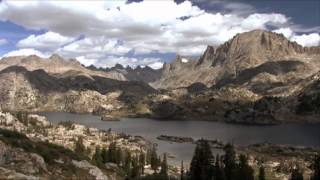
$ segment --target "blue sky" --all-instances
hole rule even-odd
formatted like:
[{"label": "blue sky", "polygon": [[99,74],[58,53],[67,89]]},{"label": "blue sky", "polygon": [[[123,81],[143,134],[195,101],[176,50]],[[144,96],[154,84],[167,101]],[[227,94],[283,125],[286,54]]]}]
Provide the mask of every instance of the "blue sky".
[{"label": "blue sky", "polygon": [[242,0],[234,1],[226,0],[222,1],[202,0],[180,1],[151,0],[126,2],[119,0],[108,1],[1,1],[0,6],[0,56],[5,57],[9,56],[34,54],[48,58],[51,54],[56,53],[66,58],[75,58],[85,65],[95,65],[101,67],[112,66],[117,63],[133,66],[142,65],[148,65],[154,68],[160,68],[162,63],[170,61],[178,54],[186,56],[199,56],[205,49],[207,45],[218,46],[236,34],[256,29],[264,29],[284,34],[287,38],[304,46],[318,46],[320,39],[320,1],[316,0]]}]

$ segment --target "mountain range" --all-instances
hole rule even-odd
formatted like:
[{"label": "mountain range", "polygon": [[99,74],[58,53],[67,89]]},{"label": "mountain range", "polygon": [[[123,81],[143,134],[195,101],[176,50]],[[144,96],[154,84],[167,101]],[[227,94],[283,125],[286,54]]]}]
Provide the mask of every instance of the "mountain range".
[{"label": "mountain range", "polygon": [[190,119],[221,120],[229,122],[263,124],[277,123],[285,121],[314,122],[319,122],[320,112],[320,47],[303,47],[286,39],[283,35],[261,30],[256,30],[239,34],[218,47],[208,46],[201,57],[195,59],[178,55],[171,63],[165,63],[162,69],[155,70],[147,66],[134,68],[123,66],[119,64],[111,68],[84,67],[75,60],[65,60],[56,54],[46,59],[35,56],[24,56],[3,58],[0,62],[0,93],[1,109],[9,111],[60,111],[88,113],[95,113],[100,115],[109,114],[116,116],[148,117],[166,119]]}]

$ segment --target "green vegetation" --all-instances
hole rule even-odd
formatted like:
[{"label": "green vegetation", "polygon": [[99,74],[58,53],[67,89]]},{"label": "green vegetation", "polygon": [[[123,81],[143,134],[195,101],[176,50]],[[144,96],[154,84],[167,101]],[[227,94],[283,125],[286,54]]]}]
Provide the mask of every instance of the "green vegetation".
[{"label": "green vegetation", "polygon": [[161,163],[161,169],[160,174],[165,177],[168,176],[168,170],[167,157],[165,152],[163,156],[163,161]]},{"label": "green vegetation", "polygon": [[180,180],[184,180],[185,178],[185,173],[184,170],[185,172],[184,167],[183,161],[181,161],[181,165],[180,174]]},{"label": "green vegetation", "polygon": [[80,136],[77,140],[75,144],[75,152],[79,154],[85,155],[86,153],[86,149],[84,145],[83,144],[83,138]]},{"label": "green vegetation", "polygon": [[258,179],[261,180],[266,180],[265,175],[265,170],[263,166],[261,165],[259,169],[259,174]]},{"label": "green vegetation", "polygon": [[[106,163],[112,163],[117,164],[121,171],[125,174],[127,179],[141,179],[144,173],[144,165],[148,162],[153,162],[152,166],[154,169],[158,169],[160,165],[159,159],[156,150],[155,144],[151,149],[147,150],[147,155],[143,151],[135,153],[131,153],[130,151],[124,150],[117,146],[116,142],[112,142],[108,147],[109,148],[97,146],[95,152],[92,157],[92,163],[98,166],[99,168],[104,169],[106,168]],[[166,155],[164,155],[164,158],[161,164],[162,169],[159,174],[155,173],[154,176],[155,177],[162,177],[162,180],[165,180],[164,176],[167,180],[168,176],[168,168]],[[153,176],[148,176],[149,178],[154,177]],[[75,145],[80,147],[82,145]],[[83,149],[81,148],[75,148],[78,149]]]},{"label": "green vegetation", "polygon": [[153,172],[157,173],[157,170],[159,166],[160,162],[159,157],[158,159],[156,146],[157,145],[153,145],[152,149],[150,153],[150,160],[151,168],[155,171]]},{"label": "green vegetation", "polygon": [[16,117],[19,121],[25,125],[28,125],[28,113],[26,112],[19,111],[17,112],[13,112],[12,115]]},{"label": "green vegetation", "polygon": [[313,173],[311,177],[311,180],[319,180],[320,178],[320,153],[318,153],[315,157],[312,164],[312,168],[314,172]]},{"label": "green vegetation", "polygon": [[102,156],[100,148],[100,146],[96,146],[95,152],[92,157],[92,162],[100,168],[104,168],[104,165]]},{"label": "green vegetation", "polygon": [[195,152],[193,158],[191,162],[190,171],[187,175],[187,179],[192,180],[208,180],[212,179],[219,180],[254,180],[254,170],[248,165],[248,161],[246,155],[240,155],[238,159],[236,157],[235,151],[233,146],[229,144],[224,147],[225,154],[221,159],[218,154],[215,160],[211,152],[210,146],[206,140],[200,140],[196,147]]},{"label": "green vegetation", "polygon": [[304,178],[303,179],[303,174],[298,166],[297,167],[293,169],[291,175],[290,180],[303,180]]},{"label": "green vegetation", "polygon": [[315,93],[317,94],[308,95],[304,95],[298,98],[299,102],[299,103],[296,109],[296,112],[299,114],[304,114],[315,113],[319,114],[320,112],[320,93]]},{"label": "green vegetation", "polygon": [[208,179],[212,179],[213,175],[213,167],[212,162],[213,164],[213,156],[210,149],[210,146],[207,141],[203,140],[199,140],[199,141],[196,147],[194,155],[192,159],[190,168],[189,179],[194,180],[202,179],[204,180]]},{"label": "green vegetation", "polygon": [[32,141],[27,137],[23,134],[13,131],[2,129],[0,129],[0,140],[7,144],[13,146],[11,147],[21,148],[27,152],[34,153],[41,155],[44,159],[46,163],[53,163],[55,159],[68,159],[83,160],[87,160],[87,157],[81,154],[76,153],[72,151],[61,146],[60,146],[46,142],[40,142],[42,141],[36,142]]}]

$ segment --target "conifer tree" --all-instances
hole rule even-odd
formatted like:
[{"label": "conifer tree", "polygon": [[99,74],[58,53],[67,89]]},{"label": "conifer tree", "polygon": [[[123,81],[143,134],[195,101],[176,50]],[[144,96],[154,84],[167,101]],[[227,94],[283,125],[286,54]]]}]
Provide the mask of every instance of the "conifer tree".
[{"label": "conifer tree", "polygon": [[214,169],[214,178],[212,179],[217,180],[226,180],[226,179],[223,168],[221,166],[221,160],[219,154],[218,155],[217,153],[216,158]]},{"label": "conifer tree", "polygon": [[303,176],[302,172],[301,172],[299,167],[297,165],[296,168],[293,169],[291,175],[290,180],[303,180]]},{"label": "conifer tree", "polygon": [[236,179],[236,158],[235,160],[236,156],[235,151],[233,145],[229,144],[227,144],[224,148],[225,153],[223,163],[224,161],[225,168],[224,166],[224,170],[227,180],[232,180]]},{"label": "conifer tree", "polygon": [[150,156],[151,160],[150,158],[151,167],[154,171],[156,173],[159,166],[159,161],[156,150],[156,146],[154,145],[153,145]]},{"label": "conifer tree", "polygon": [[75,144],[75,152],[80,154],[83,155],[85,154],[86,150],[85,146],[83,144],[83,138],[80,136],[77,140]]},{"label": "conifer tree", "polygon": [[108,160],[109,162],[116,163],[116,148],[117,150],[116,144],[117,143],[114,142],[110,143],[108,150],[108,157],[109,155]]},{"label": "conifer tree", "polygon": [[189,176],[191,180],[204,180],[211,179],[213,176],[213,156],[210,147],[209,143],[205,140],[199,140],[195,150],[194,156],[193,156],[190,167],[190,171]]},{"label": "conifer tree", "polygon": [[103,163],[105,163],[109,162],[109,157],[107,149],[104,147],[101,152],[102,159]]},{"label": "conifer tree", "polygon": [[116,164],[120,165],[122,161],[123,157],[122,156],[122,152],[120,148],[116,148],[115,155],[115,160]]},{"label": "conifer tree", "polygon": [[259,180],[266,180],[265,175],[265,171],[263,166],[261,165],[259,169],[259,177],[258,175]]},{"label": "conifer tree", "polygon": [[246,156],[242,154],[241,154],[239,158],[239,168],[238,170],[239,174],[237,175],[239,180],[254,180],[254,171],[248,164],[248,160]]},{"label": "conifer tree", "polygon": [[127,175],[130,176],[131,174],[131,162],[132,164],[131,156],[130,152],[127,152],[126,154],[124,166],[124,169]]},{"label": "conifer tree", "polygon": [[95,164],[99,167],[101,168],[104,167],[104,166],[101,154],[100,146],[96,146],[95,154],[93,155],[92,160],[94,163]]},{"label": "conifer tree", "polygon": [[163,177],[167,177],[168,175],[168,169],[167,158],[166,153],[164,153],[163,158],[163,160],[161,164],[161,169],[160,173]]},{"label": "conifer tree", "polygon": [[184,168],[183,159],[181,162],[180,176],[180,180],[184,180]]},{"label": "conifer tree", "polygon": [[151,150],[149,147],[146,152],[146,164],[151,164]]},{"label": "conifer tree", "polygon": [[144,168],[146,160],[146,157],[144,153],[142,151],[139,156],[139,163],[141,171],[141,174],[144,174]]},{"label": "conifer tree", "polygon": [[132,160],[132,167],[130,175],[131,178],[136,178],[140,177],[140,168],[138,164],[138,160],[137,157],[133,157]]},{"label": "conifer tree", "polygon": [[314,172],[313,173],[311,177],[311,180],[320,180],[320,155],[319,153],[315,156],[314,161],[312,165],[312,168]]}]

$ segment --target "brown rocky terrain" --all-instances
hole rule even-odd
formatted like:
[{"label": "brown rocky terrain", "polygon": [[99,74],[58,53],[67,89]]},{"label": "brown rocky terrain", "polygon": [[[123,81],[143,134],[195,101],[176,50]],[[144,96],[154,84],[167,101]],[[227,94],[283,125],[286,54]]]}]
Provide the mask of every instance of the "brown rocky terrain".
[{"label": "brown rocky terrain", "polygon": [[146,83],[150,83],[159,80],[162,74],[162,69],[153,69],[148,66],[143,66],[145,67],[138,66],[134,68],[132,68],[129,66],[125,67],[120,64],[116,64],[114,67],[108,68],[98,68],[92,65],[88,67],[90,69],[96,71],[102,71],[110,73],[111,72],[117,72],[123,76],[128,80],[131,81],[141,81]]},{"label": "brown rocky terrain", "polygon": [[318,107],[319,97],[320,47],[303,47],[294,42],[288,41],[283,35],[261,30],[254,31],[238,34],[230,40],[217,48],[208,46],[203,55],[197,60],[189,57],[177,56],[175,60],[170,63],[165,63],[163,69],[155,70],[148,67],[126,68],[119,64],[112,68],[99,69],[92,66],[87,68],[73,60],[65,60],[55,54],[47,59],[42,59],[36,56],[3,58],[0,62],[0,93],[1,109],[13,111],[61,111],[120,116],[148,117],[164,119],[190,119],[217,120],[237,123],[272,124],[285,121],[312,122],[318,122],[320,114]]},{"label": "brown rocky terrain", "polygon": [[75,76],[80,75],[89,77],[94,76],[98,76],[112,79],[121,80],[127,80],[122,74],[115,71],[106,72],[94,71],[84,67],[79,62],[74,59],[66,60],[54,53],[52,56],[46,59],[45,58],[41,58],[35,55],[27,56],[23,56],[9,57],[3,58],[0,62],[0,70],[4,69],[11,66],[20,66],[24,67],[29,71],[33,71],[42,69],[49,74],[58,76],[62,75]]},{"label": "brown rocky terrain", "polygon": [[30,71],[21,66],[11,66],[0,71],[0,94],[1,108],[5,110],[14,111],[61,111],[86,113],[98,112],[102,110],[107,111],[116,109],[126,105],[123,101],[125,101],[124,96],[128,99],[137,99],[147,95],[148,94],[157,92],[153,88],[143,82],[127,81],[121,81],[94,75],[89,76],[81,75],[69,75],[70,70],[66,73],[61,73],[57,75],[48,74],[45,70],[41,69]]},{"label": "brown rocky terrain", "polygon": [[174,89],[180,87],[187,87],[194,83],[199,82],[204,84],[209,87],[213,86],[218,88],[228,86],[240,86],[248,89],[256,93],[266,95],[290,95],[287,91],[287,87],[312,75],[320,70],[320,47],[314,47],[307,48],[299,45],[297,43],[288,41],[283,35],[261,30],[256,30],[237,35],[233,38],[217,48],[209,46],[198,61],[190,61],[183,63],[179,55],[171,64],[165,65],[162,77],[159,81],[152,83],[153,86],[159,88],[167,88]]}]

